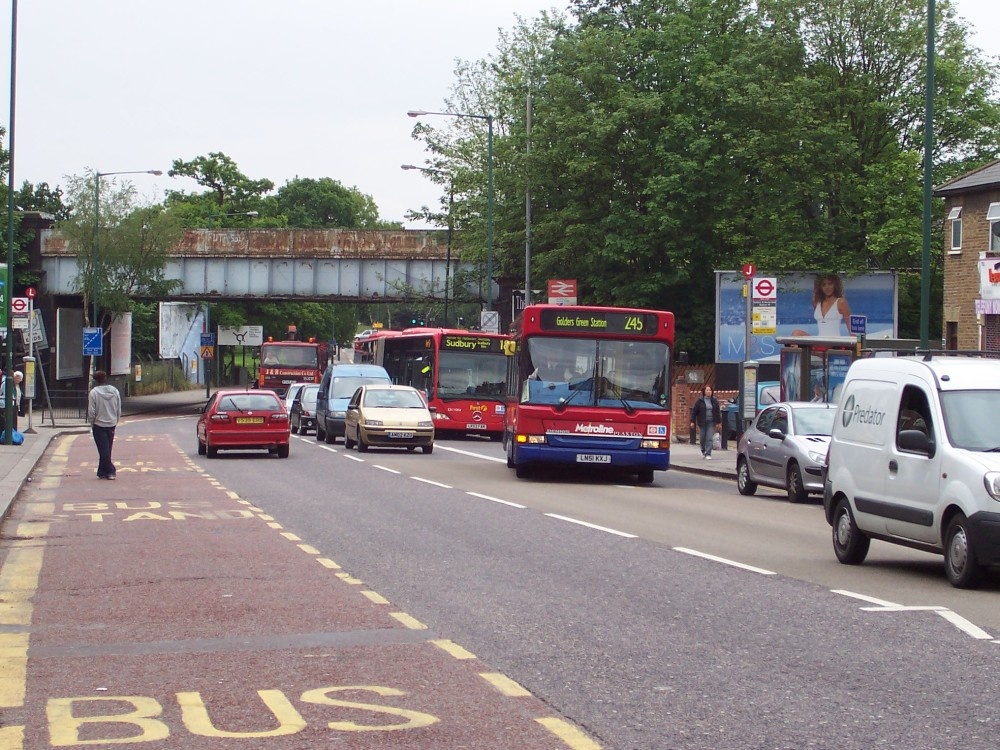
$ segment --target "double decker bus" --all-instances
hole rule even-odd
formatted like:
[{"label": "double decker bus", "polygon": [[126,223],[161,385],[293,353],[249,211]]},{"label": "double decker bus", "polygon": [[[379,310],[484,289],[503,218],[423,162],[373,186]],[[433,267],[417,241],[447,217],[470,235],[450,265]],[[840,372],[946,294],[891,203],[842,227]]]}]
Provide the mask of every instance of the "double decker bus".
[{"label": "double decker bus", "polygon": [[326,345],[311,338],[307,341],[290,340],[274,341],[269,339],[260,346],[260,363],[257,382],[258,387],[274,390],[283,396],[291,384],[300,382],[309,383],[319,383],[327,360]]},{"label": "double decker bus", "polygon": [[374,362],[385,368],[394,383],[409,385],[421,390],[434,410],[436,434],[460,433],[485,435],[499,441],[503,435],[507,371],[511,339],[506,335],[439,328],[408,328],[394,336],[376,339]]},{"label": "double decker bus", "polygon": [[655,470],[668,470],[670,453],[670,369],[675,331],[673,313],[653,310],[578,306],[528,305],[515,323],[516,356],[508,380],[508,401],[503,438],[508,464],[520,479],[529,475],[534,468],[547,465],[590,466],[637,474],[639,483],[652,483]]}]

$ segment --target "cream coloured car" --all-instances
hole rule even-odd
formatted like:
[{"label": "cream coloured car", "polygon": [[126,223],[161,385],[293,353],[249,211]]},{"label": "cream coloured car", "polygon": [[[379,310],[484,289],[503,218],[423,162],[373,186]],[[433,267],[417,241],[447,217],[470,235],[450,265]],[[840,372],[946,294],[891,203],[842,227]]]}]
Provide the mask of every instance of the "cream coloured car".
[{"label": "cream coloured car", "polygon": [[400,447],[412,451],[418,446],[427,454],[432,453],[435,433],[432,413],[420,392],[409,386],[385,384],[370,384],[358,387],[348,404],[345,419],[345,447],[350,448],[357,445],[359,451],[365,452],[371,447]]}]

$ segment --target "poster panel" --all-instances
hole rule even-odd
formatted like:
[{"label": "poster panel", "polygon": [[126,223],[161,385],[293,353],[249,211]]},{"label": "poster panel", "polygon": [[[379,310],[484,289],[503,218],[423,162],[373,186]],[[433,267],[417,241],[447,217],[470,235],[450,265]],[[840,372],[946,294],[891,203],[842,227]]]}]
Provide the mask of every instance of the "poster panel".
[{"label": "poster panel", "polygon": [[[849,336],[849,317],[835,310],[826,314],[818,313],[815,295],[819,293],[817,286],[822,280],[819,274],[803,272],[772,274],[760,269],[758,275],[776,276],[778,280],[776,320],[776,333],[751,335],[750,359],[765,362],[778,362],[781,346],[775,341],[776,337],[799,335]],[[877,272],[853,277],[839,274],[836,278],[850,314],[867,315],[867,339],[897,338],[897,275],[893,272]],[[746,299],[744,295],[745,279],[739,271],[716,271],[716,363],[737,363],[745,360],[746,334]]]},{"label": "poster panel", "polygon": [[111,375],[128,375],[131,371],[132,347],[132,312],[125,312],[115,316],[110,330],[111,360]]}]

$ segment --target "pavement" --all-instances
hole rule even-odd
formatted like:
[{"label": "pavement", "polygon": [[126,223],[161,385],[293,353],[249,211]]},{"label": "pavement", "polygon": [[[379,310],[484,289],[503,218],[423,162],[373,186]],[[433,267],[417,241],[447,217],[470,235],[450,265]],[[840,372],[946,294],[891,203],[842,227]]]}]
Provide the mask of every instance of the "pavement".
[{"label": "pavement", "polygon": [[[31,480],[32,472],[53,439],[62,433],[89,433],[89,427],[83,419],[76,423],[64,423],[59,426],[34,425],[31,432],[24,432],[25,442],[19,446],[0,444],[0,519],[6,517],[11,504],[24,485]],[[730,441],[727,450],[714,450],[710,461],[703,458],[698,447],[685,442],[673,442],[671,449],[671,469],[731,479],[736,477],[736,457],[735,442]],[[123,420],[144,414],[178,412],[191,412],[206,401],[206,393],[199,389],[144,396],[127,397],[123,403]],[[26,416],[19,419],[19,428],[24,429],[27,424]]]}]

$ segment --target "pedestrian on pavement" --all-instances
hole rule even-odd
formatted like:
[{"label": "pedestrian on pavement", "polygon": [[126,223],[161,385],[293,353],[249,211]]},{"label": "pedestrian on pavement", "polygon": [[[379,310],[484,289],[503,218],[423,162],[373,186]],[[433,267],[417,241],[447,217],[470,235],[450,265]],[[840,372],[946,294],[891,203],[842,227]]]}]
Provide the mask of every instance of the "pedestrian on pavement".
[{"label": "pedestrian on pavement", "polygon": [[717,429],[721,430],[722,422],[720,404],[713,394],[712,386],[706,385],[701,389],[702,396],[695,403],[692,409],[691,425],[692,429],[697,425],[700,431],[700,446],[702,455],[707,460],[712,460],[713,436]]},{"label": "pedestrian on pavement", "polygon": [[107,383],[107,372],[99,370],[94,373],[94,386],[88,395],[88,421],[91,422],[94,441],[99,454],[97,473],[99,479],[116,480],[116,468],[112,461],[112,451],[116,427],[121,416],[121,395],[116,387]]},{"label": "pedestrian on pavement", "polygon": [[7,383],[11,382],[13,386],[12,405],[13,403],[13,430],[17,431],[18,425],[18,417],[21,408],[20,404],[22,396],[21,384],[23,379],[23,373],[19,371],[15,371],[12,376],[3,378],[0,382],[0,433],[6,432],[6,391]]}]

